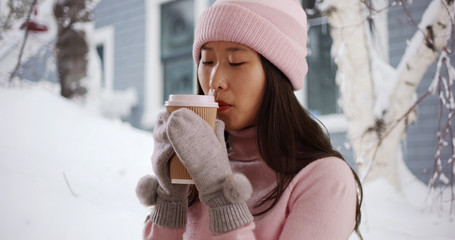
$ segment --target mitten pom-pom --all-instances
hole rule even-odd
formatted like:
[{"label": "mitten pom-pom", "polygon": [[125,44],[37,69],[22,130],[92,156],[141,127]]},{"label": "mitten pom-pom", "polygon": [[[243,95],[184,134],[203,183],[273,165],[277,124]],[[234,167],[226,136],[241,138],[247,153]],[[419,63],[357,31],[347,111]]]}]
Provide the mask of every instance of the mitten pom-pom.
[{"label": "mitten pom-pom", "polygon": [[241,174],[236,173],[226,177],[226,178],[223,184],[223,191],[224,195],[229,202],[233,203],[237,203],[244,202],[250,198],[252,194],[252,187],[249,181],[245,176]]},{"label": "mitten pom-pom", "polygon": [[146,206],[151,206],[156,204],[157,194],[157,189],[159,185],[158,180],[154,177],[150,175],[145,175],[139,180],[137,185],[136,188],[136,194],[141,204],[145,205]]}]

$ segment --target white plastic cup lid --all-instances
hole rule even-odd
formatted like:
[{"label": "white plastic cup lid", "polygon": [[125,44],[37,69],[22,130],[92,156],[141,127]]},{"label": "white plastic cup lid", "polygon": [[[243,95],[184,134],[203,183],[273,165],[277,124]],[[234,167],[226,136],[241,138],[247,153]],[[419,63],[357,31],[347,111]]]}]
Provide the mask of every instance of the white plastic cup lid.
[{"label": "white plastic cup lid", "polygon": [[177,95],[169,95],[168,101],[165,101],[165,106],[182,106],[186,107],[190,106],[205,107],[214,107],[218,108],[218,104],[219,103],[215,102],[214,96],[202,95],[183,95],[179,94]]}]

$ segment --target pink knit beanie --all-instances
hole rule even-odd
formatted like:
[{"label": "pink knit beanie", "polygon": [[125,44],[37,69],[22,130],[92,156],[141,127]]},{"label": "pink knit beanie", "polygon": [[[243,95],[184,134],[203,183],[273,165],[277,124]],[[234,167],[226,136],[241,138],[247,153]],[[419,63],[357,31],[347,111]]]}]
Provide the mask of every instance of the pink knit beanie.
[{"label": "pink knit beanie", "polygon": [[248,46],[256,51],[267,59],[284,73],[289,79],[295,91],[303,88],[304,80],[308,67],[305,58],[307,54],[307,22],[306,15],[298,0],[218,0],[201,15],[196,26],[195,37],[193,48],[193,57],[196,64],[198,64],[200,57],[200,49],[206,43],[212,41],[229,41],[239,43]]}]

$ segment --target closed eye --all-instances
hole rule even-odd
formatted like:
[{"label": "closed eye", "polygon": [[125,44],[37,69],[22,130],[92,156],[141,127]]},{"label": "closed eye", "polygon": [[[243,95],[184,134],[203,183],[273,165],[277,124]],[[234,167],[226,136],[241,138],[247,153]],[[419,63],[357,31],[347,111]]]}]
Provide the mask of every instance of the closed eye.
[{"label": "closed eye", "polygon": [[213,64],[213,61],[202,61],[202,64],[205,65],[209,65]]},{"label": "closed eye", "polygon": [[228,63],[232,66],[240,66],[246,62],[239,62],[237,63]]}]

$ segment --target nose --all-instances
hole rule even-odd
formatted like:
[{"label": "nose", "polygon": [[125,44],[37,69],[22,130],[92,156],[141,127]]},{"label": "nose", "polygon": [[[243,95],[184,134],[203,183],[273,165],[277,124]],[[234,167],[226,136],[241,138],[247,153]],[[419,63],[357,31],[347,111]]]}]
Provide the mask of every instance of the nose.
[{"label": "nose", "polygon": [[228,86],[227,81],[228,75],[226,71],[223,66],[217,65],[214,69],[213,67],[210,77],[210,82],[209,84],[210,88],[215,90],[216,91],[224,90],[227,89]]}]

